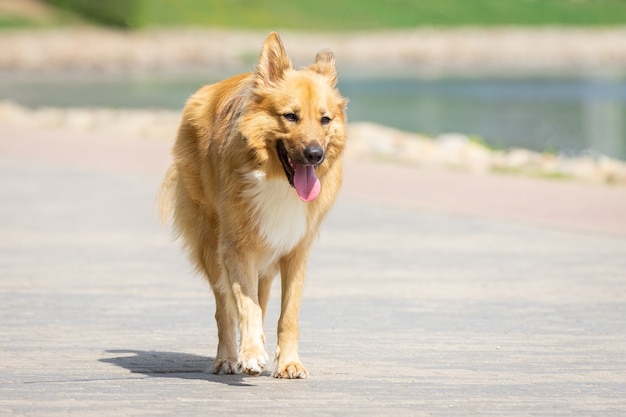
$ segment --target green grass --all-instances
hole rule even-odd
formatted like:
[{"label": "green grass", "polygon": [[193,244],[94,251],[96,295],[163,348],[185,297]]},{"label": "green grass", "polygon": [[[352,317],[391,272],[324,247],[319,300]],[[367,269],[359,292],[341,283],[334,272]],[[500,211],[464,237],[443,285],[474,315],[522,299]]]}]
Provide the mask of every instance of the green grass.
[{"label": "green grass", "polygon": [[[1,5],[6,2],[0,2],[0,29],[23,28],[36,28],[55,27],[69,25],[85,24],[86,20],[70,10],[43,5],[39,8],[35,3],[32,10],[29,6],[12,8]],[[10,0],[18,4],[19,0]]]},{"label": "green grass", "polygon": [[18,17],[0,16],[0,29],[9,28],[17,28],[34,26],[36,24],[31,20],[26,18]]},{"label": "green grass", "polygon": [[71,8],[85,16],[101,23],[132,28],[142,28],[162,26],[206,26],[257,29],[347,30],[360,30],[391,28],[408,28],[420,26],[499,25],[626,25],[626,0],[290,0],[107,0],[46,0],[50,3]]},{"label": "green grass", "polygon": [[384,28],[404,28],[427,25],[443,26],[520,24],[531,25],[556,24],[583,25],[614,24],[626,24],[626,0],[473,0],[319,0],[292,1],[276,0],[249,1],[199,0],[185,0],[171,1],[169,7],[163,6],[167,1],[141,0],[140,14],[136,24],[140,27],[160,25],[178,25],[183,24],[257,28],[318,29],[330,30]]}]

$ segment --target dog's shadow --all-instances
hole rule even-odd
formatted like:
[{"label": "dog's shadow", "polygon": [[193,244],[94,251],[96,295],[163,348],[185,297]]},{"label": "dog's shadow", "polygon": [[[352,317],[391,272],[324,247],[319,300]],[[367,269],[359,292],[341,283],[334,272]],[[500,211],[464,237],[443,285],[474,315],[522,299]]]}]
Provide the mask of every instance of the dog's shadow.
[{"label": "dog's shadow", "polygon": [[234,386],[252,386],[244,381],[244,375],[214,375],[209,370],[215,358],[206,357],[192,354],[173,352],[126,350],[106,350],[107,354],[120,354],[121,356],[99,359],[100,362],[112,364],[128,370],[132,373],[142,374],[152,377],[187,379],[202,380]]}]

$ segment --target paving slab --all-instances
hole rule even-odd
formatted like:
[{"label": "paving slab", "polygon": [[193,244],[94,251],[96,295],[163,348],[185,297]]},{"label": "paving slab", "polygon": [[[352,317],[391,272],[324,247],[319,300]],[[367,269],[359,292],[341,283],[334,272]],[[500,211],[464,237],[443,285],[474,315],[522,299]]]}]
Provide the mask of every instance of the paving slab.
[{"label": "paving slab", "polygon": [[[303,381],[282,381],[270,377],[216,376],[207,372],[216,350],[214,304],[207,284],[193,273],[183,253],[153,217],[152,205],[161,174],[159,162],[133,165],[125,150],[139,145],[117,141],[115,147],[86,146],[83,153],[22,152],[4,136],[0,165],[0,416],[208,415],[299,415],[303,416],[386,415],[516,415],[581,415],[624,416],[626,407],[626,237],[601,228],[585,228],[468,210],[453,210],[394,197],[391,186],[372,196],[371,182],[360,191],[348,172],[345,191],[327,220],[311,256],[301,318],[301,357],[312,377]],[[279,295],[275,285],[265,328],[270,352],[274,350]],[[70,136],[60,137],[47,144],[62,146]],[[23,143],[37,143],[33,135]],[[120,158],[109,157],[116,148]]]}]

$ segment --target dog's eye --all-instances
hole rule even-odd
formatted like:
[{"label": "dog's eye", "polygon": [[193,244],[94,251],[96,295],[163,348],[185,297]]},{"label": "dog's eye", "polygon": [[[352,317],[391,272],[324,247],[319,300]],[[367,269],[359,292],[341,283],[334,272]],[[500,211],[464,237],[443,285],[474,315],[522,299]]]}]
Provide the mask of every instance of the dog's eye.
[{"label": "dog's eye", "polygon": [[330,123],[331,122],[331,118],[330,118],[326,116],[325,116],[321,118],[321,124],[325,125]]},{"label": "dog's eye", "polygon": [[298,120],[298,116],[294,113],[287,113],[282,115],[287,120],[291,122],[297,122]]}]

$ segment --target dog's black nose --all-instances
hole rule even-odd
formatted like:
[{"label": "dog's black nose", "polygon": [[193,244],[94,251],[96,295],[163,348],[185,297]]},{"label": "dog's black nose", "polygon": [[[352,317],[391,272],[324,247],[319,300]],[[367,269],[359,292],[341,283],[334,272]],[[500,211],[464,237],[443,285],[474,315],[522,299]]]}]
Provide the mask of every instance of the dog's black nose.
[{"label": "dog's black nose", "polygon": [[304,148],[303,155],[307,163],[314,165],[320,164],[324,158],[324,151],[322,147],[318,145],[309,145]]}]

